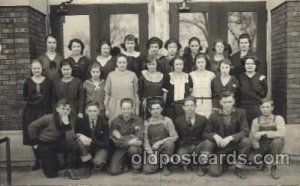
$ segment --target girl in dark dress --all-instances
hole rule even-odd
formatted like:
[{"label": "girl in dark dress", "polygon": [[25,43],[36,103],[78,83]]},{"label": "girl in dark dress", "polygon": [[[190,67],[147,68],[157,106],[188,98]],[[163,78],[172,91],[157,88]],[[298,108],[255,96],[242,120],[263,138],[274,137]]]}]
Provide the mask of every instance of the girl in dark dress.
[{"label": "girl in dark dress", "polygon": [[157,59],[153,56],[148,56],[146,60],[147,68],[149,70],[146,70],[142,71],[142,75],[140,76],[139,83],[139,92],[140,100],[142,101],[141,110],[141,117],[145,119],[149,117],[148,106],[147,108],[148,99],[150,99],[154,97],[160,97],[162,98],[163,93],[162,89],[163,81],[163,75],[162,73],[157,71]]},{"label": "girl in dark dress", "polygon": [[84,104],[84,100],[85,102],[83,87],[82,82],[79,78],[75,77],[72,76],[72,69],[70,61],[64,60],[61,65],[61,70],[62,78],[58,79],[54,82],[53,93],[53,98],[54,106],[59,100],[64,99],[66,99],[72,102],[72,106],[74,111],[75,112],[71,113],[75,115],[78,114],[78,117],[83,118]]},{"label": "girl in dark dress", "polygon": [[138,77],[140,76],[142,68],[142,64],[143,60],[141,56],[141,54],[138,50],[138,41],[136,37],[132,35],[128,35],[126,36],[125,36],[123,44],[121,44],[123,51],[122,53],[127,57],[127,63],[128,61],[127,69],[133,71],[136,75]]},{"label": "girl in dark dress", "polygon": [[32,145],[33,149],[36,160],[32,170],[35,170],[39,168],[39,158],[37,150],[34,146],[34,142],[30,139],[28,131],[28,125],[33,121],[37,119],[46,114],[51,112],[51,84],[50,80],[42,75],[42,71],[43,67],[41,62],[37,60],[33,60],[31,64],[31,68],[32,76],[31,78],[27,78],[23,86],[23,91],[24,101],[26,102],[25,107],[23,113],[23,145]]},{"label": "girl in dark dress", "polygon": [[179,50],[181,49],[181,45],[178,41],[177,39],[171,39],[167,40],[164,46],[164,48],[168,51],[168,55],[164,57],[159,60],[159,65],[161,68],[160,70],[165,76],[174,70],[173,67],[173,62],[174,58],[178,55]]},{"label": "girl in dark dress", "polygon": [[99,54],[96,58],[96,61],[100,64],[101,68],[101,78],[105,80],[110,72],[115,70],[116,62],[116,58],[111,55],[111,46],[109,41],[103,40],[104,41],[100,41],[99,50],[100,56]]},{"label": "girl in dark dress", "polygon": [[263,75],[257,72],[256,71],[259,65],[259,61],[257,60],[256,56],[246,56],[242,62],[246,72],[240,75],[239,79],[240,85],[240,92],[238,101],[239,105],[239,107],[244,109],[246,111],[246,115],[248,123],[251,129],[251,126],[253,119],[261,115],[259,107],[260,105],[262,97],[263,99],[267,94],[268,90],[266,76]]},{"label": "girl in dark dress", "polygon": [[81,79],[81,81],[85,81],[87,79],[88,73],[88,69],[91,63],[90,61],[87,57],[83,55],[83,51],[85,47],[83,42],[79,39],[74,39],[70,40],[68,47],[72,52],[71,56],[66,59],[68,61],[69,61],[72,68],[72,75],[73,77],[77,77]]},{"label": "girl in dark dress", "polygon": [[[231,75],[238,77],[239,76],[244,72],[245,72],[244,66],[242,65],[242,61],[246,55],[255,55],[251,50],[251,44],[252,42],[249,34],[243,34],[239,36],[238,42],[240,50],[231,56],[232,66]],[[260,73],[264,75],[268,74],[267,73],[266,69],[266,65],[265,63],[261,63],[257,70]]]},{"label": "girl in dark dress", "polygon": [[221,62],[220,60],[220,73],[212,80],[211,84],[213,109],[215,111],[222,107],[221,106],[219,102],[222,94],[222,92],[229,91],[235,94],[235,98],[237,94],[239,89],[239,83],[236,77],[232,76],[230,76],[230,73],[231,63],[229,59],[224,58]]},{"label": "girl in dark dress", "polygon": [[56,38],[54,36],[50,35],[46,36],[46,45],[47,51],[39,57],[39,60],[42,62],[43,66],[43,72],[44,72],[46,77],[50,79],[52,82],[59,78],[59,70],[60,64],[63,60],[63,56],[60,54],[56,52],[57,42]]},{"label": "girl in dark dress", "polygon": [[185,61],[185,72],[189,73],[196,69],[195,66],[195,57],[202,49],[201,43],[199,38],[197,37],[191,37],[188,42],[188,46],[186,47],[184,52],[183,57]]},{"label": "girl in dark dress", "polygon": [[[217,75],[220,73],[220,64],[223,60],[228,58],[229,54],[231,53],[231,49],[230,45],[226,44],[225,41],[221,40],[222,39],[217,39],[213,46],[212,51],[215,53],[210,61],[210,68],[209,70],[213,72]],[[224,53],[227,52],[227,54]]]},{"label": "girl in dark dress", "polygon": [[175,57],[174,61],[171,65],[173,66],[174,70],[165,76],[163,84],[163,86],[164,96],[163,94],[165,105],[166,111],[166,115],[174,120],[176,117],[184,113],[182,107],[182,103],[184,99],[185,98],[191,94],[193,87],[193,83],[192,79],[189,74],[183,72],[184,66],[184,61],[182,57],[178,56],[176,57]]}]

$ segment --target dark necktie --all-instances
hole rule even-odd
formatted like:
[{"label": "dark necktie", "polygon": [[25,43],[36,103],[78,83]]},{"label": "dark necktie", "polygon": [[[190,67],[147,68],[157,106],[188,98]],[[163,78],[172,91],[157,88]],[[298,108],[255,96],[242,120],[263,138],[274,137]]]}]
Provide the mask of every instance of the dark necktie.
[{"label": "dark necktie", "polygon": [[191,118],[187,118],[187,125],[188,127],[192,127],[192,122]]},{"label": "dark necktie", "polygon": [[93,119],[91,122],[91,127],[93,131],[95,128],[95,121]]}]

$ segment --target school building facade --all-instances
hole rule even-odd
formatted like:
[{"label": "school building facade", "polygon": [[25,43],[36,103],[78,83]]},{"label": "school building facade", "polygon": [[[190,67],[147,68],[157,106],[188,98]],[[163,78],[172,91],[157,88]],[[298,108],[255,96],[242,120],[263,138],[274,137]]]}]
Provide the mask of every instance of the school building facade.
[{"label": "school building facade", "polygon": [[[29,66],[30,60],[39,56],[45,49],[44,39],[47,33],[52,33],[58,40],[58,51],[67,56],[66,44],[71,37],[78,37],[85,41],[87,48],[84,53],[92,58],[97,54],[97,44],[100,39],[110,39],[115,47],[121,42],[125,34],[132,33],[137,36],[141,47],[141,51],[145,51],[145,44],[148,38],[156,36],[165,41],[171,37],[178,38],[182,44],[186,47],[188,37],[199,36],[204,48],[212,45],[215,40],[219,38],[227,41],[233,47],[233,51],[237,50],[237,36],[243,32],[249,32],[253,39],[253,48],[261,60],[265,60],[268,65],[268,74],[269,94],[275,100],[276,114],[281,114],[287,122],[287,131],[285,152],[290,153],[300,160],[300,145],[294,142],[300,140],[300,31],[300,0],[292,0],[190,0],[186,1],[180,0],[75,0],[68,4],[61,0],[0,0],[0,7],[0,137],[7,136],[11,138],[12,148],[12,162],[30,162],[32,159],[31,148],[22,145],[22,112],[24,104],[22,92],[23,82],[30,73]],[[5,151],[4,146],[0,146],[0,163],[4,158]]]}]

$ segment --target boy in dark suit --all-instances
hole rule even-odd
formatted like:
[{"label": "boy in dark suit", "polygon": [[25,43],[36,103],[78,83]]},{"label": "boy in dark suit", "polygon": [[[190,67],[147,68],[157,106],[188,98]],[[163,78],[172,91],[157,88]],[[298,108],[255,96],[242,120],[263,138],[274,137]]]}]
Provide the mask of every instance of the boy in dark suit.
[{"label": "boy in dark suit", "polygon": [[[205,137],[215,143],[215,152],[220,158],[219,162],[210,165],[209,170],[210,175],[215,177],[220,176],[223,172],[224,167],[223,166],[223,161],[228,159],[223,156],[227,157],[227,155],[235,152],[236,151],[238,155],[243,154],[248,154],[251,146],[251,142],[248,137],[249,133],[249,129],[246,117],[245,111],[234,107],[235,102],[234,95],[228,91],[224,91],[221,95],[220,103],[222,108],[217,111],[210,116],[205,131]],[[243,165],[239,157],[235,165],[235,173],[239,178],[244,179],[246,178],[245,174],[243,170]]]},{"label": "boy in dark suit", "polygon": [[81,159],[85,166],[84,177],[86,178],[90,176],[93,166],[95,170],[99,170],[103,168],[107,161],[107,157],[109,145],[109,127],[107,117],[99,115],[99,107],[98,103],[88,103],[86,109],[86,115],[87,115],[84,119],[79,118],[76,124],[75,129],[77,140],[80,150]]},{"label": "boy in dark suit", "polygon": [[[197,153],[199,155],[207,155],[213,151],[214,145],[212,142],[203,138],[203,134],[205,129],[205,125],[207,124],[207,120],[205,116],[202,116],[195,113],[196,105],[196,99],[192,97],[189,97],[184,100],[183,109],[186,114],[177,117],[174,123],[179,137],[177,141],[177,145],[178,149],[177,153],[182,157],[187,154]],[[197,176],[202,176],[206,174],[206,170],[200,165],[197,172]],[[188,171],[188,164],[182,161],[181,162],[185,171]]]}]

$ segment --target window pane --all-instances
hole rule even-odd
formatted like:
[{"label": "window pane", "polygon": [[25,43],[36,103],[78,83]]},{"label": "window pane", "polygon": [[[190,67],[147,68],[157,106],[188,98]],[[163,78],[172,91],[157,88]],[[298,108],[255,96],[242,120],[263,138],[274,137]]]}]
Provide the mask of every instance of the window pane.
[{"label": "window pane", "polygon": [[[65,16],[65,22],[63,25],[63,39],[64,53],[64,57],[66,58],[70,56],[71,52],[68,48],[69,41],[72,39],[77,38],[83,41],[85,48],[83,54],[89,57],[90,57],[90,24],[89,15],[72,15],[70,16]],[[77,25],[80,24],[80,26]]]},{"label": "window pane", "polygon": [[114,46],[120,46],[121,43],[123,43],[124,37],[129,34],[133,34],[135,37],[139,38],[139,29],[138,18],[139,20],[138,14],[116,14],[110,16],[110,33],[111,45]]},{"label": "window pane", "polygon": [[208,13],[203,12],[200,12],[196,13],[180,13],[179,16],[179,28],[180,28],[179,32],[179,36],[180,42],[184,48],[188,45],[188,41],[191,37],[195,36],[199,38],[201,40],[201,44],[204,49],[204,51],[207,49],[208,45]]},{"label": "window pane", "polygon": [[233,54],[239,50],[238,43],[238,39],[240,35],[244,33],[248,33],[250,36],[252,40],[252,51],[254,52],[256,51],[257,35],[257,13],[255,12],[229,12],[228,17],[228,43],[231,45]]}]

